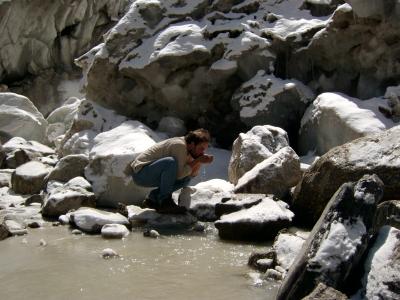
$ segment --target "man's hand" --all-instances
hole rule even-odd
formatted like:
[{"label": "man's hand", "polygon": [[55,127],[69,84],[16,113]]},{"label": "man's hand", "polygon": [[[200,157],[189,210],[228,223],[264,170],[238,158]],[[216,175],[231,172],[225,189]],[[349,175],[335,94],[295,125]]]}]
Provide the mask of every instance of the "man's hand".
[{"label": "man's hand", "polygon": [[211,163],[213,160],[213,156],[211,155],[205,154],[196,159],[201,163]]}]

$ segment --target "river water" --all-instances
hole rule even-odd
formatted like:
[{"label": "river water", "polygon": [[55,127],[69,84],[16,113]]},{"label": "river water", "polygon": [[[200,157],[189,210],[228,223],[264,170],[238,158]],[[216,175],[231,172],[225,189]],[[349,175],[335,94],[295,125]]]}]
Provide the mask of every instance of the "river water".
[{"label": "river water", "polygon": [[[98,235],[73,235],[67,226],[30,229],[28,235],[9,238],[0,242],[0,299],[28,299],[32,300],[59,299],[172,299],[209,299],[218,300],[227,299],[231,300],[238,299],[265,300],[274,299],[277,291],[276,284],[259,281],[256,272],[247,266],[248,257],[252,251],[266,252],[268,245],[241,244],[221,241],[218,237],[215,228],[209,224],[205,233],[187,232],[164,233],[161,238],[155,239],[144,237],[141,231],[134,231],[127,237],[121,240],[107,240]],[[119,258],[103,259],[101,253],[104,248],[111,248],[119,254]],[[40,245],[43,239],[46,245]]]}]

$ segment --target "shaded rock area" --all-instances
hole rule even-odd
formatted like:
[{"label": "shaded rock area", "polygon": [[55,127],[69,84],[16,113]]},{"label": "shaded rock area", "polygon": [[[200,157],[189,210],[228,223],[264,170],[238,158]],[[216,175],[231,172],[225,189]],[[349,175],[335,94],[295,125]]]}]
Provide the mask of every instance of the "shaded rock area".
[{"label": "shaded rock area", "polygon": [[342,290],[351,287],[352,276],[367,249],[369,241],[373,232],[373,220],[377,205],[383,196],[383,182],[375,175],[366,175],[355,183],[346,183],[334,194],[317,223],[314,227],[305,245],[293,264],[280,288],[277,299],[300,299],[309,293],[321,282],[336,289]]},{"label": "shaded rock area", "polygon": [[50,181],[54,180],[64,182],[66,182],[73,178],[85,175],[84,174],[84,169],[90,161],[86,155],[77,155],[70,155],[66,156],[59,160],[59,161],[51,172],[47,176],[46,180]]},{"label": "shaded rock area", "polygon": [[317,221],[329,199],[339,187],[343,183],[357,180],[365,174],[377,174],[384,184],[383,200],[400,199],[400,177],[399,162],[400,148],[400,127],[398,126],[384,132],[355,140],[339,147],[334,148],[324,155],[304,173],[303,177],[300,182],[296,187],[292,208],[300,222],[311,225]]},{"label": "shaded rock area", "polygon": [[292,219],[294,215],[288,208],[287,204],[281,201],[275,201],[271,196],[267,196],[259,203],[249,208],[228,214],[222,215],[220,219],[215,222],[215,226],[218,230],[219,236],[224,239],[243,240],[267,240],[272,238],[277,234],[280,229],[287,227],[291,224]]}]

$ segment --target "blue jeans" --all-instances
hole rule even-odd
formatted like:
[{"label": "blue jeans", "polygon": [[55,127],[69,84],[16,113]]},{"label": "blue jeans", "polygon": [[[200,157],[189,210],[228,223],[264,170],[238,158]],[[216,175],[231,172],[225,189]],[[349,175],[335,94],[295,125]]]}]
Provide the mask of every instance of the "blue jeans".
[{"label": "blue jeans", "polygon": [[170,198],[173,192],[188,185],[192,177],[188,176],[177,180],[177,162],[175,158],[171,157],[166,157],[154,161],[150,164],[146,165],[138,172],[132,175],[134,181],[137,185],[145,187],[157,187],[156,189],[152,190],[148,196],[150,200],[159,205],[160,205],[166,200]]}]

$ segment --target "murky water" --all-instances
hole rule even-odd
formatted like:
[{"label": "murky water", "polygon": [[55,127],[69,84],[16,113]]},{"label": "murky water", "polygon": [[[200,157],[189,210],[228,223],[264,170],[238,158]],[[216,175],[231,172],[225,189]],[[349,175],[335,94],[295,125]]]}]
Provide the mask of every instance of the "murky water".
[{"label": "murky water", "polygon": [[[9,238],[0,242],[0,299],[166,299],[227,299],[231,300],[238,299],[266,300],[275,298],[277,287],[266,283],[260,285],[252,276],[256,272],[247,266],[248,255],[253,251],[266,251],[266,245],[235,244],[219,240],[214,230],[199,234],[193,232],[168,234],[159,239],[145,238],[141,231],[133,232],[124,240],[106,240],[98,236],[85,235],[81,236],[72,235],[68,227],[49,227],[38,229],[31,229],[26,236]],[[101,254],[104,248],[111,248],[120,254],[120,258],[102,259]],[[42,238],[47,242],[46,246],[39,245]]]}]

